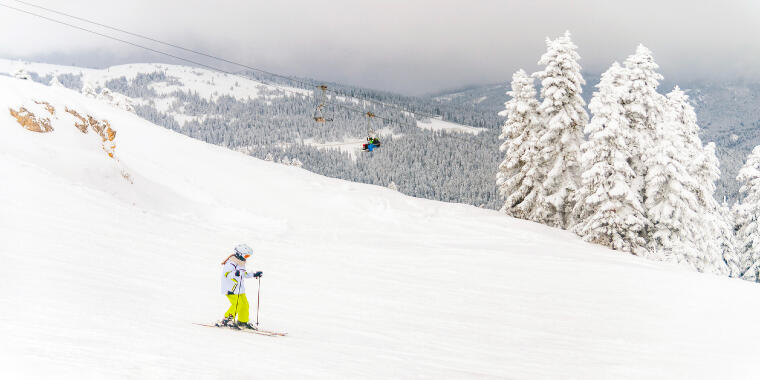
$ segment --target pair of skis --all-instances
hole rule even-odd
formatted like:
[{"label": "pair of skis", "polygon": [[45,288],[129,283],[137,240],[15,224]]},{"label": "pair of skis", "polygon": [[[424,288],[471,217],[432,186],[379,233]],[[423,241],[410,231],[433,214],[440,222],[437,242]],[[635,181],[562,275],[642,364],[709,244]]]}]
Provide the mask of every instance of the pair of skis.
[{"label": "pair of skis", "polygon": [[193,324],[206,327],[226,329],[236,331],[261,335],[270,336],[286,336],[288,333],[263,330],[243,329],[230,327],[226,326],[219,326],[211,324],[195,323]]}]

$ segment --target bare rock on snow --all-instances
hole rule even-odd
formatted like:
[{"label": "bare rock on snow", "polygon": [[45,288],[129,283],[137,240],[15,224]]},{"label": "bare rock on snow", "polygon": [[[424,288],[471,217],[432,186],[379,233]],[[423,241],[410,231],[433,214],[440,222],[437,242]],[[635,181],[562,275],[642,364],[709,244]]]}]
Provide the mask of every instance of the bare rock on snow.
[{"label": "bare rock on snow", "polygon": [[17,121],[21,126],[30,131],[40,133],[45,133],[52,132],[53,128],[49,118],[38,117],[35,114],[24,107],[20,107],[17,111],[12,108],[9,108],[10,113]]}]

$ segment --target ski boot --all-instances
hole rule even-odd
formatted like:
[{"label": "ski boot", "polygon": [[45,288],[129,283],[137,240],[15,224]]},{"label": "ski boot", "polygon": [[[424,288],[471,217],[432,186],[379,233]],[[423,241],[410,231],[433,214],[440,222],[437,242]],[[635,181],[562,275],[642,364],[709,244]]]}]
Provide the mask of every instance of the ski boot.
[{"label": "ski boot", "polygon": [[214,324],[218,327],[231,327],[235,326],[234,317],[235,316],[229,316],[219,321]]},{"label": "ski boot", "polygon": [[254,330],[258,330],[258,328],[254,325],[249,322],[239,322],[238,320],[237,325],[237,327],[240,329],[244,330],[247,329]]}]

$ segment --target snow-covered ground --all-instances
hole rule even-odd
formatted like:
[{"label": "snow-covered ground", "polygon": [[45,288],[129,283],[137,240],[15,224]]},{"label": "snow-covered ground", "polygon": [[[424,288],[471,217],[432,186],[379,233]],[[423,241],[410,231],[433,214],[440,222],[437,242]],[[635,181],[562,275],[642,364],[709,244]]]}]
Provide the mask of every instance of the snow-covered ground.
[{"label": "snow-covered ground", "polygon": [[[760,291],[757,284],[688,272],[584,243],[571,234],[473,207],[412,198],[384,188],[326,178],[292,167],[266,162],[191,139],[149,123],[132,114],[65,89],[0,76],[0,339],[0,378],[266,379],[275,378],[362,379],[414,378],[593,379],[755,379],[760,347],[756,318],[760,310]],[[219,263],[238,242],[248,242],[256,251],[250,268],[263,271],[260,321],[263,328],[289,332],[286,338],[265,337],[192,325],[219,319],[228,305],[219,292]],[[110,124],[116,132],[114,158],[107,156],[99,135],[80,133],[66,107]],[[22,128],[9,111],[21,106],[50,121],[53,133],[35,133]],[[54,116],[36,102],[46,101],[56,109]]]},{"label": "snow-covered ground", "polygon": [[112,66],[104,69],[91,69],[72,66],[57,65],[4,59],[0,59],[0,73],[5,73],[11,75],[20,68],[36,73],[41,76],[66,74],[81,75],[83,83],[89,83],[96,87],[103,87],[107,81],[123,77],[132,81],[138,74],[149,74],[157,72],[162,72],[171,79],[173,84],[162,82],[149,85],[160,95],[168,95],[178,91],[194,91],[202,98],[215,99],[224,95],[230,96],[240,100],[253,99],[263,96],[270,97],[298,94],[305,96],[311,96],[313,91],[287,86],[275,86],[257,81],[202,68],[180,65],[149,63],[141,63]]},{"label": "snow-covered ground", "polygon": [[347,154],[354,159],[356,159],[356,155],[361,153],[362,145],[366,141],[362,139],[352,138],[345,138],[341,141],[330,141],[320,142],[314,139],[303,139],[303,145],[311,146],[319,149],[336,150]]},{"label": "snow-covered ground", "polygon": [[106,82],[123,77],[130,81],[135,79],[139,74],[163,73],[167,77],[167,81],[151,83],[147,85],[154,90],[159,97],[149,99],[132,97],[128,98],[132,104],[146,104],[152,102],[158,111],[167,113],[181,125],[193,120],[202,122],[205,117],[186,115],[172,109],[172,105],[177,101],[176,92],[193,93],[205,99],[216,100],[222,96],[230,96],[239,100],[254,99],[262,97],[268,99],[286,96],[312,96],[312,91],[293,87],[267,84],[254,80],[201,68],[179,65],[148,63],[129,64],[113,66],[103,69],[92,69],[70,66],[0,59],[0,72],[11,76],[20,69],[36,73],[41,77],[68,74],[80,76],[84,86],[89,86],[95,89],[105,87]]},{"label": "snow-covered ground", "polygon": [[[161,97],[149,99],[129,98],[133,104],[144,104],[152,102],[158,111],[167,113],[181,125],[193,120],[202,122],[204,117],[186,115],[171,108],[177,99],[173,94],[177,91],[187,93],[196,93],[202,98],[214,100],[226,95],[240,100],[255,99],[260,97],[271,98],[296,95],[308,97],[312,96],[312,91],[304,89],[280,85],[274,86],[257,81],[201,68],[179,65],[148,63],[118,65],[102,69],[93,69],[5,59],[0,59],[0,73],[12,76],[19,69],[34,72],[41,76],[66,74],[81,75],[82,82],[95,88],[101,88],[110,80],[123,77],[132,81],[138,74],[152,74],[158,72],[164,73],[170,81],[148,84]],[[486,129],[473,127],[437,119],[430,119],[423,121],[418,121],[416,126],[428,130],[477,134]],[[334,148],[338,142],[330,142],[326,148],[340,150],[355,155],[354,143]],[[359,99],[336,96],[337,101],[350,101],[355,104],[366,106],[372,105]],[[393,133],[380,130],[379,135],[388,135]],[[350,141],[357,140],[353,137]],[[411,112],[406,115],[412,116]]]},{"label": "snow-covered ground", "polygon": [[483,128],[478,128],[433,118],[429,118],[422,121],[417,121],[417,126],[423,129],[435,131],[442,131],[451,132],[468,133],[476,135],[487,129]]}]

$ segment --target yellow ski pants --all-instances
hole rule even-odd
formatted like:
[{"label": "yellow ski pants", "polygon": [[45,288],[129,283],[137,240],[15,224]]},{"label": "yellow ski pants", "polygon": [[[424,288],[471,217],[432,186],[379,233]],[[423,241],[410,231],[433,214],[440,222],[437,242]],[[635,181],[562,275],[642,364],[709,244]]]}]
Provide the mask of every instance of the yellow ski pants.
[{"label": "yellow ski pants", "polygon": [[228,309],[225,314],[225,319],[231,316],[235,316],[237,310],[237,320],[243,323],[247,323],[249,319],[249,304],[245,293],[241,294],[230,294],[226,295],[231,305]]}]

